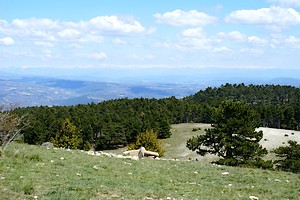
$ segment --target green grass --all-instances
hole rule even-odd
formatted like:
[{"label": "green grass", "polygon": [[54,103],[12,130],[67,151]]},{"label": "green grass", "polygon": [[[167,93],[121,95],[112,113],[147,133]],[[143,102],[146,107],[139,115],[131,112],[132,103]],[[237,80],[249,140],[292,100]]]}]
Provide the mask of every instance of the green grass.
[{"label": "green grass", "polygon": [[[177,161],[144,159],[137,161],[99,156],[93,156],[80,151],[70,151],[59,149],[47,149],[43,147],[15,143],[11,145],[0,159],[0,199],[78,199],[176,199],[248,199],[252,195],[265,200],[272,199],[299,199],[300,189],[300,174],[244,168],[222,167],[201,162]],[[229,172],[228,176],[221,175],[224,172]]]}]

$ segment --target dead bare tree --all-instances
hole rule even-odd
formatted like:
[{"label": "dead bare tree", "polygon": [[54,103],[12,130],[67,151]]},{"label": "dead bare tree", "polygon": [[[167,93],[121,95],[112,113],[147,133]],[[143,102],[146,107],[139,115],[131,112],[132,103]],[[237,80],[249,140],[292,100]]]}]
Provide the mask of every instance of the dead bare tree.
[{"label": "dead bare tree", "polygon": [[27,115],[19,116],[18,115],[13,113],[12,110],[3,110],[3,106],[0,106],[0,142],[1,150],[0,155],[4,152],[8,145],[19,137],[21,132],[24,128],[28,127],[29,123],[28,118],[27,120]]}]

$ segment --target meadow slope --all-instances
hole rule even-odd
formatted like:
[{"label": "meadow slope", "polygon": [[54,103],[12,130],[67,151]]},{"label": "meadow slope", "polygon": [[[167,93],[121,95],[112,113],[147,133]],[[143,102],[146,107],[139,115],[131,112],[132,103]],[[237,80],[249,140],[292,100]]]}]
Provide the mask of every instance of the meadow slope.
[{"label": "meadow slope", "polygon": [[[172,126],[172,137],[162,141],[167,150],[165,158],[178,158],[178,160],[160,160],[146,159],[136,160],[90,155],[83,151],[59,149],[48,149],[44,147],[13,143],[0,160],[0,199],[118,199],[181,199],[185,200],[192,199],[248,199],[253,196],[266,200],[270,199],[299,199],[300,189],[300,175],[286,172],[244,168],[238,168],[208,164],[209,158],[202,158],[202,162],[196,162],[188,161],[189,158],[194,159],[198,155],[185,148],[185,141],[193,135],[204,134],[204,129],[210,126],[206,124],[181,124]],[[299,132],[281,130],[263,129],[265,133],[264,145],[269,148],[273,148],[289,139],[299,139]],[[193,128],[202,128],[194,132]]]}]

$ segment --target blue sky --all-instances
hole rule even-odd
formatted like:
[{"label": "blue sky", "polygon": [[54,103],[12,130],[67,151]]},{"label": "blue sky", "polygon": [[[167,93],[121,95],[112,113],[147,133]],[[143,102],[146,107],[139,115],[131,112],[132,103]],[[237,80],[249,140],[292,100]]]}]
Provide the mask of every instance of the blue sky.
[{"label": "blue sky", "polygon": [[[188,69],[189,73],[194,75],[199,74],[203,76],[207,71],[218,71],[222,73],[228,71],[238,77],[242,71],[244,75],[263,72],[273,73],[275,78],[280,75],[285,76],[297,77],[297,71],[300,75],[300,0],[246,0],[240,1],[232,0],[222,1],[186,0],[159,1],[147,0],[48,0],[1,0],[0,5],[0,70],[11,71],[27,74],[49,75],[53,76],[68,74],[75,77],[85,76],[95,77],[103,70],[107,71],[111,70],[110,76],[117,72],[117,77],[124,75],[146,76],[150,71],[157,74],[169,72],[178,76]],[[285,70],[293,73],[282,74]]]}]

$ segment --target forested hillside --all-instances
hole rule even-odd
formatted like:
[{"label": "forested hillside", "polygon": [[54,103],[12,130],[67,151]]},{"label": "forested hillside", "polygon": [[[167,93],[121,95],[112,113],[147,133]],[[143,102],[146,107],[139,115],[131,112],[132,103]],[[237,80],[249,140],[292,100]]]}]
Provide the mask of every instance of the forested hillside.
[{"label": "forested hillside", "polygon": [[250,105],[260,114],[261,122],[261,126],[299,130],[300,124],[300,89],[292,86],[258,85],[251,85],[247,86],[243,84],[235,85],[227,84],[217,88],[208,88],[195,94],[185,98],[179,99],[172,97],[161,99],[154,99],[140,98],[130,99],[126,98],[111,100],[95,104],[49,107],[45,106],[37,107],[20,108],[15,110],[16,113],[21,114],[29,113],[30,127],[24,130],[24,142],[31,144],[39,144],[48,141],[56,135],[60,130],[62,123],[67,119],[80,130],[81,143],[77,148],[84,148],[85,145],[92,144],[97,149],[111,149],[126,145],[133,142],[138,134],[151,129],[158,133],[158,138],[166,138],[170,136],[170,124],[196,122],[211,123],[213,117],[214,108],[218,107],[221,101],[226,100],[240,101],[245,102]]}]

